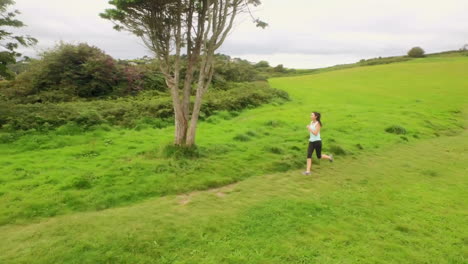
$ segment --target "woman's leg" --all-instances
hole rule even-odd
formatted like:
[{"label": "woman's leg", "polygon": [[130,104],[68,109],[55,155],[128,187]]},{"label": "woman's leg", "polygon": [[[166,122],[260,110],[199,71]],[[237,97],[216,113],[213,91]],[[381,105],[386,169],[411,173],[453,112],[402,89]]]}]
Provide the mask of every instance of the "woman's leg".
[{"label": "woman's leg", "polygon": [[317,158],[322,159],[326,159],[330,161],[331,162],[335,161],[334,160],[333,155],[331,155],[321,154],[321,150],[322,146],[321,141],[315,147],[317,150]]},{"label": "woman's leg", "polygon": [[312,156],[314,149],[314,144],[313,146],[312,142],[309,142],[308,148],[307,157],[306,172],[304,173],[310,173],[312,161]]}]

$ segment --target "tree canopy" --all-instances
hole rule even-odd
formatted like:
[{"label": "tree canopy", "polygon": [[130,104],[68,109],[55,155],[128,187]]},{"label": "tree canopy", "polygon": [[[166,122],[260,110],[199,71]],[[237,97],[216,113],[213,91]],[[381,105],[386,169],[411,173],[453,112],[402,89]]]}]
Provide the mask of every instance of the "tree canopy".
[{"label": "tree canopy", "polygon": [[11,32],[6,28],[20,28],[26,26],[23,22],[15,18],[20,13],[17,9],[12,11],[8,10],[9,6],[16,4],[13,0],[0,0],[0,47],[2,47],[2,50],[0,50],[0,76],[1,76],[7,79],[11,79],[15,77],[15,73],[9,69],[8,69],[7,65],[16,63],[16,58],[22,55],[16,51],[19,46],[29,46],[34,45],[38,42],[36,39],[28,35],[24,36],[15,34]]},{"label": "tree canopy", "polygon": [[[166,83],[170,90],[174,109],[175,121],[175,145],[192,146],[195,142],[195,133],[203,96],[211,83],[215,66],[215,51],[222,45],[232,28],[236,17],[243,12],[250,12],[250,6],[257,6],[261,4],[260,0],[112,0],[108,2],[115,7],[104,11],[100,17],[113,21],[115,30],[126,30],[140,37],[145,45],[152,51],[159,62],[160,69],[165,77]],[[192,107],[190,100],[192,86],[196,89],[195,101]],[[265,27],[267,24],[257,19],[253,21],[260,27]],[[186,68],[184,72],[180,71],[185,60]]]}]

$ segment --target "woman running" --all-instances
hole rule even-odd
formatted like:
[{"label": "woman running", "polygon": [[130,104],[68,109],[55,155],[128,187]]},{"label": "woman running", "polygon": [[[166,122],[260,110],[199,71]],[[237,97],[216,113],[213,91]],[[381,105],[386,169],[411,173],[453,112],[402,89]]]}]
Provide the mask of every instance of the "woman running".
[{"label": "woman running", "polygon": [[320,130],[322,126],[320,119],[321,115],[317,112],[313,112],[311,115],[311,124],[306,126],[310,134],[307,157],[307,168],[305,172],[302,173],[305,175],[310,175],[310,173],[312,162],[312,155],[315,149],[316,155],[318,159],[327,159],[331,162],[333,162],[333,155],[321,155],[322,144],[320,134]]}]

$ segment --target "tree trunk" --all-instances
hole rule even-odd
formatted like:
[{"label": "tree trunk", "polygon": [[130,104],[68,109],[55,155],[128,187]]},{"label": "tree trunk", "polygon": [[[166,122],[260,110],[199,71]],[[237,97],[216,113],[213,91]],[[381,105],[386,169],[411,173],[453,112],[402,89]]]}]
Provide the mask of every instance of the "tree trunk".
[{"label": "tree trunk", "polygon": [[195,144],[195,140],[197,125],[201,108],[203,96],[211,82],[212,77],[214,68],[213,65],[214,59],[212,55],[208,55],[204,60],[202,64],[204,66],[200,72],[197,88],[196,96],[193,109],[191,118],[187,133],[187,137],[186,144],[187,146],[191,146]]},{"label": "tree trunk", "polygon": [[182,104],[179,98],[178,86],[172,78],[167,78],[166,83],[171,92],[171,95],[173,103],[174,115],[175,129],[175,133],[174,144],[180,146],[185,145],[188,125],[188,120],[185,116]]},{"label": "tree trunk", "polygon": [[[174,144],[179,146],[183,146],[186,145],[186,138],[188,126],[188,123],[183,114],[177,113],[175,115],[175,137]],[[173,109],[176,111],[178,110]]]},{"label": "tree trunk", "polygon": [[204,92],[200,90],[197,90],[197,96],[196,94],[195,104],[193,109],[191,118],[186,137],[186,145],[189,146],[193,146],[195,143],[196,130],[199,116],[199,114],[201,107],[201,103],[203,95]]}]

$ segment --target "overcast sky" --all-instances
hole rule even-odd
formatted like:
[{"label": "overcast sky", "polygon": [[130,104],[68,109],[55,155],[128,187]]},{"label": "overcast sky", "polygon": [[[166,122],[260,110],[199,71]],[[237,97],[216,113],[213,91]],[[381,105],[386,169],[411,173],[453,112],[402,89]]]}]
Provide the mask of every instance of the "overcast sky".
[{"label": "overcast sky", "polygon": [[[314,68],[358,61],[359,59],[383,56],[404,55],[412,46],[420,46],[429,53],[447,50],[458,49],[468,42],[468,0],[321,0],[263,0],[263,5],[256,10],[254,14],[270,24],[268,28],[262,29],[256,28],[249,18],[245,17],[238,20],[234,30],[219,51],[234,57],[239,57],[256,62],[262,60],[269,61],[271,65],[283,64],[290,68]],[[97,46],[115,58],[129,59],[150,55],[139,39],[127,33],[113,30],[111,22],[101,19],[98,14],[109,7],[106,0],[16,0],[15,8],[22,13],[18,18],[28,25],[20,31],[39,39],[39,44],[34,49],[22,50],[26,55],[35,56],[40,51],[54,46],[57,42],[62,41],[75,43],[82,42]]]}]

